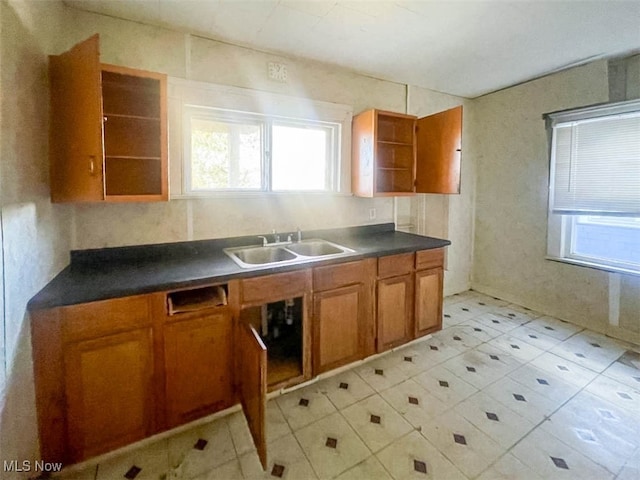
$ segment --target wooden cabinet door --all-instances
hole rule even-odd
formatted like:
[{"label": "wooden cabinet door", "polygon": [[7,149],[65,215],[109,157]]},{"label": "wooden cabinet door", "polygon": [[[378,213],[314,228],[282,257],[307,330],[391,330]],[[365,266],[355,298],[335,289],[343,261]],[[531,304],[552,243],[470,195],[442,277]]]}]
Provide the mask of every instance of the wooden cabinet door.
[{"label": "wooden cabinet door", "polygon": [[442,321],[443,278],[443,268],[434,268],[416,272],[415,277],[415,336],[422,336],[437,330],[441,329]]},{"label": "wooden cabinet door", "polygon": [[435,193],[460,194],[460,173],[462,126],[462,105],[452,109],[419,119],[417,120],[416,139],[417,146],[416,161],[416,176],[415,191],[419,193]]},{"label": "wooden cabinet door", "polygon": [[226,310],[224,313],[211,313],[186,320],[178,321],[166,325],[164,331],[166,374],[167,423],[169,428],[179,425],[233,405],[233,334],[231,316]]},{"label": "wooden cabinet door", "polygon": [[378,280],[377,289],[377,351],[380,352],[405,343],[413,337],[413,274],[406,274],[401,276]]},{"label": "wooden cabinet door", "polygon": [[267,468],[266,435],[266,403],[267,381],[267,349],[256,330],[249,323],[240,323],[238,326],[235,345],[236,349],[237,369],[239,394],[243,410],[263,468]]},{"label": "wooden cabinet door", "polygon": [[50,124],[50,171],[52,202],[87,201],[100,201],[104,200],[102,125],[101,72],[99,57],[99,39],[97,34],[60,55],[50,57],[49,63],[51,115]]},{"label": "wooden cabinet door", "polygon": [[64,352],[66,398],[67,402],[68,440],[72,461],[78,461],[139,440],[154,433],[154,417],[152,331],[150,327],[69,344]]},{"label": "wooden cabinet door", "polygon": [[327,291],[315,294],[313,311],[314,325],[314,374],[318,374],[362,358],[361,340],[364,326],[363,311],[363,284],[358,284],[350,286]]}]

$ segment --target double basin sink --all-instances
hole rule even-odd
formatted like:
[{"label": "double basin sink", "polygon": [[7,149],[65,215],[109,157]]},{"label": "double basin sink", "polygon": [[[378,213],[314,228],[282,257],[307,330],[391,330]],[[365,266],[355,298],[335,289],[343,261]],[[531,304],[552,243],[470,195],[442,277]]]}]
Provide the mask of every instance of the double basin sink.
[{"label": "double basin sink", "polygon": [[321,239],[310,239],[297,242],[286,242],[276,245],[254,246],[230,248],[223,249],[225,253],[242,268],[253,268],[278,265],[300,263],[337,257],[356,252],[349,248]]}]

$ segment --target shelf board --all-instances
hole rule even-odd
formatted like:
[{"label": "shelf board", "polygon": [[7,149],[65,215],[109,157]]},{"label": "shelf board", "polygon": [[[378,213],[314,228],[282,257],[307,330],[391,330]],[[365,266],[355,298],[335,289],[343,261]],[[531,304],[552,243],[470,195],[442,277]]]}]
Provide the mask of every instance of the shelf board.
[{"label": "shelf board", "polygon": [[146,120],[153,121],[160,121],[160,118],[158,117],[142,116],[138,115],[124,114],[110,113],[104,112],[103,117],[125,118],[132,119]]},{"label": "shelf board", "polygon": [[413,147],[413,143],[401,142],[393,141],[381,140],[377,140],[377,143],[382,144],[391,145],[402,146]]},{"label": "shelf board", "polygon": [[105,155],[105,159],[119,159],[140,160],[161,160],[161,157],[150,156],[131,156],[111,155]]},{"label": "shelf board", "polygon": [[374,193],[374,197],[406,197],[411,196],[417,193],[413,190],[376,190]]},{"label": "shelf board", "polygon": [[412,168],[408,167],[376,167],[377,170],[392,171],[412,171]]},{"label": "shelf board", "polygon": [[139,202],[164,201],[168,199],[161,193],[151,193],[149,194],[131,194],[115,195],[113,194],[104,196],[104,200],[108,202],[112,202],[116,203]]}]

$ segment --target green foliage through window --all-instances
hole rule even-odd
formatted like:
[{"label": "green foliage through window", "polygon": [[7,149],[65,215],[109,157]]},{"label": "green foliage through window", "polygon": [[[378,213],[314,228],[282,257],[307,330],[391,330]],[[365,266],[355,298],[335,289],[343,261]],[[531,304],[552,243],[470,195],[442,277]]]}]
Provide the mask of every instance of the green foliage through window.
[{"label": "green foliage through window", "polygon": [[193,113],[189,112],[185,119],[187,123],[189,148],[187,153],[188,191],[198,193],[221,191],[334,191],[337,185],[339,137],[341,125],[337,123],[312,120],[286,119],[255,114],[204,109],[194,109]]}]

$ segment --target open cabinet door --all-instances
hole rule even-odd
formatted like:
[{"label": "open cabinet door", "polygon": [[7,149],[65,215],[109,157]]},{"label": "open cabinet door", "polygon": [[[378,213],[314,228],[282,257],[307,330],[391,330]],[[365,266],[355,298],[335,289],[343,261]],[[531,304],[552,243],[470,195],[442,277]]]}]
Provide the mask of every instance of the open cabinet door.
[{"label": "open cabinet door", "polygon": [[53,202],[84,201],[104,201],[103,164],[101,72],[99,53],[99,38],[96,34],[63,54],[49,57],[50,95],[51,108],[50,113],[50,158],[51,194]]},{"label": "open cabinet door", "polygon": [[460,174],[462,123],[462,105],[452,109],[422,118],[417,120],[416,139],[417,146],[416,163],[416,178],[415,189],[416,193],[433,193],[460,194]]},{"label": "open cabinet door", "polygon": [[256,330],[248,323],[240,322],[236,342],[236,351],[238,362],[238,381],[240,398],[244,413],[256,447],[263,468],[267,469],[266,436],[265,427],[267,379],[267,349]]}]

